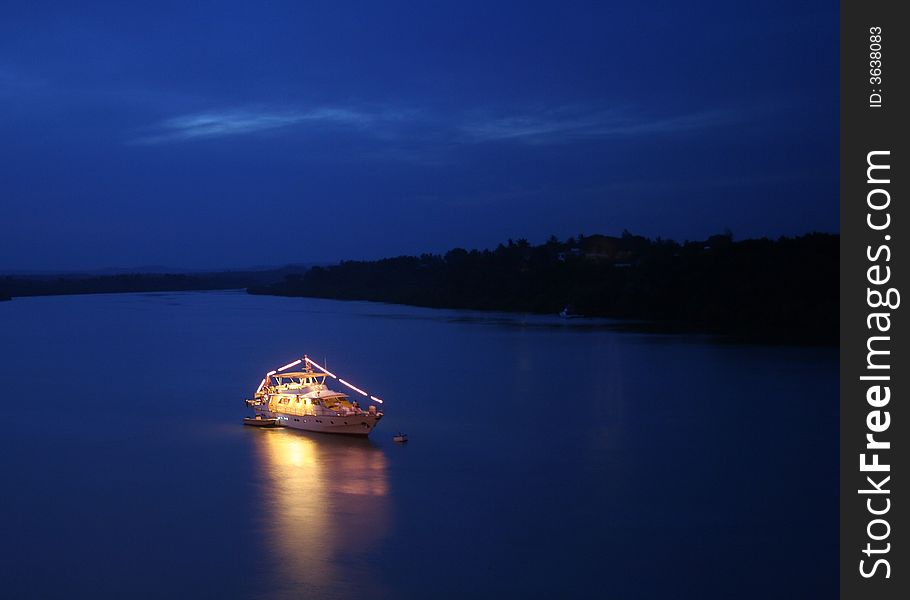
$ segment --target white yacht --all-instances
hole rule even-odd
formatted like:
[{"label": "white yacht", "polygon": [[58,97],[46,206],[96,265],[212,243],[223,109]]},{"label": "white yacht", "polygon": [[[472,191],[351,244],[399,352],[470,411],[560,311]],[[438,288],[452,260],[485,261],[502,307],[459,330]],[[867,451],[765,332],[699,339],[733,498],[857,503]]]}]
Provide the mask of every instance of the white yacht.
[{"label": "white yacht", "polygon": [[[277,425],[310,431],[367,436],[384,416],[376,407],[384,401],[347,382],[305,356],[282,367],[267,373],[251,399],[246,399],[246,404],[254,410],[257,418],[277,421]],[[348,394],[329,389],[325,381],[331,377],[357,394],[354,399]],[[370,404],[366,409],[360,406],[360,401]],[[289,370],[302,364],[301,370]]]}]

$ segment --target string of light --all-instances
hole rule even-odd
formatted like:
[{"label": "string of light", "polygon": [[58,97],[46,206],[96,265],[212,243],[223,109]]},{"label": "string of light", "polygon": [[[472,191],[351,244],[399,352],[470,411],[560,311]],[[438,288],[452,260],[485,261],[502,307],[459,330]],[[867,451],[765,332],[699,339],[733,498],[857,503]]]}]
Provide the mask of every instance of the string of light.
[{"label": "string of light", "polygon": [[266,384],[269,378],[277,374],[304,362],[308,365],[314,367],[326,375],[332,377],[345,386],[377,403],[382,404],[383,400],[359,388],[339,377],[314,361],[305,356],[301,359],[298,359],[266,374],[260,383],[255,393],[258,394]]}]

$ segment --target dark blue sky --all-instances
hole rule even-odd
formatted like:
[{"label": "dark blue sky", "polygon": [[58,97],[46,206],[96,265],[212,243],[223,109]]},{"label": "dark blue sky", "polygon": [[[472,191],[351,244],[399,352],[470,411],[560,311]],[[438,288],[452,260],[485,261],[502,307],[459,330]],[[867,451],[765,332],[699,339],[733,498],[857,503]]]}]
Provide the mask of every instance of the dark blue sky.
[{"label": "dark blue sky", "polygon": [[548,235],[633,232],[682,239],[701,238],[729,226],[737,238],[838,230],[838,4],[834,2],[450,2],[332,2],[154,2],[141,9],[128,2],[8,3],[0,28],[0,270],[93,268],[162,265],[191,268],[234,267],[383,256],[462,247],[490,247],[510,237],[540,242]]}]

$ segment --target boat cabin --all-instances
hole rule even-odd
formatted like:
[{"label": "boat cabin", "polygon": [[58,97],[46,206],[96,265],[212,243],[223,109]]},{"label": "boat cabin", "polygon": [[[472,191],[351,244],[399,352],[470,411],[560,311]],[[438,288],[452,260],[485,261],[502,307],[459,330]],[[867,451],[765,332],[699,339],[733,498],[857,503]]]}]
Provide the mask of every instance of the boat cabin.
[{"label": "boat cabin", "polygon": [[270,377],[276,381],[276,385],[282,387],[287,386],[288,389],[293,389],[317,385],[324,385],[327,375],[323,373],[311,372],[290,372],[286,373],[276,373]]},{"label": "boat cabin", "polygon": [[328,389],[325,384],[326,374],[306,371],[302,372],[276,373],[271,376],[272,384],[262,389],[261,394],[262,400],[272,412],[301,416],[335,415],[340,416],[358,414],[363,412],[356,402],[350,401],[348,394]]}]

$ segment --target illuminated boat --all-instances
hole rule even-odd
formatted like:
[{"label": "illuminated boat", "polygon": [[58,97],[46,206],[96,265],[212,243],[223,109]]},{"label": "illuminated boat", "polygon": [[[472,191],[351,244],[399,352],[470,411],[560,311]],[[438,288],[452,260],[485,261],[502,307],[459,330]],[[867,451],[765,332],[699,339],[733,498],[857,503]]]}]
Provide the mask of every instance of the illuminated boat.
[{"label": "illuminated boat", "polygon": [[[246,399],[246,404],[255,411],[256,416],[265,419],[276,419],[280,426],[309,431],[367,436],[384,416],[377,408],[383,401],[353,385],[304,356],[280,368],[267,373],[251,399]],[[353,399],[349,394],[332,390],[326,384],[327,379],[334,379],[357,394]],[[366,411],[359,405],[359,401],[370,402]],[[290,370],[302,364],[302,370]]]}]

